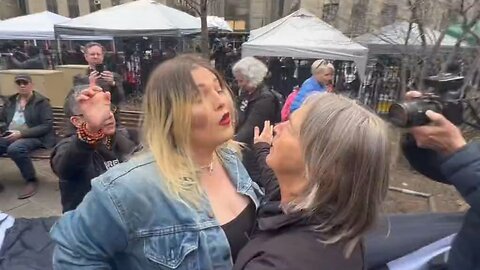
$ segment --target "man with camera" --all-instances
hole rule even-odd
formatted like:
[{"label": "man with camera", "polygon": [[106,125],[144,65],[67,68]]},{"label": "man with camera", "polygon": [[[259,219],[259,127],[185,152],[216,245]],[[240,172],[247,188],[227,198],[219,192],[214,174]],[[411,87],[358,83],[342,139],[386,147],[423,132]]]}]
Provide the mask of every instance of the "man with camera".
[{"label": "man with camera", "polygon": [[15,77],[18,93],[9,97],[0,113],[0,155],[7,154],[16,164],[26,182],[25,186],[18,196],[19,199],[25,199],[31,197],[36,193],[38,184],[34,167],[31,159],[29,153],[39,148],[45,148],[52,147],[55,143],[55,138],[53,128],[53,113],[48,99],[34,90],[34,86],[32,82],[32,78],[26,74],[20,74]]},{"label": "man with camera", "polygon": [[111,96],[111,103],[118,107],[124,101],[125,97],[121,76],[119,74],[109,71],[105,69],[104,61],[105,51],[104,47],[100,44],[95,42],[91,42],[86,44],[84,49],[85,59],[89,66],[87,74],[89,77],[89,81],[95,81],[97,85],[105,91],[110,92]]},{"label": "man with camera", "polygon": [[[419,172],[436,181],[453,185],[471,207],[465,215],[463,224],[452,245],[448,261],[448,268],[465,270],[474,269],[480,269],[480,143],[467,143],[460,131],[452,122],[443,115],[428,109],[425,113],[429,124],[411,127],[407,136],[402,145],[404,153],[410,164]],[[406,94],[408,99],[418,99],[423,95],[419,92],[412,91]]]}]

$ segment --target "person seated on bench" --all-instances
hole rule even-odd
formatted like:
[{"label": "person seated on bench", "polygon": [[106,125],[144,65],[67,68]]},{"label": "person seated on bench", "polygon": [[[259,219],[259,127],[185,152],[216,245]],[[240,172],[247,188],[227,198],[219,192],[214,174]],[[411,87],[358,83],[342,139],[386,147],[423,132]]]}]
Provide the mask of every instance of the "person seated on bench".
[{"label": "person seated on bench", "polygon": [[18,93],[9,97],[4,105],[3,109],[0,113],[0,155],[7,154],[16,164],[26,182],[25,186],[18,196],[19,199],[25,199],[33,196],[36,192],[38,187],[38,183],[35,170],[31,159],[29,153],[37,149],[53,147],[55,143],[55,137],[53,127],[53,114],[49,99],[43,96],[34,89],[31,76],[27,74],[20,74],[14,77]]},{"label": "person seated on bench", "polygon": [[50,162],[53,171],[60,179],[60,189],[63,212],[67,212],[76,208],[91,189],[90,181],[121,162],[126,161],[138,149],[137,145],[122,133],[116,131],[115,119],[113,115],[116,109],[111,103],[111,93],[103,91],[99,86],[78,85],[74,87],[65,100],[64,110],[66,115],[70,120],[69,124],[74,131],[71,136],[60,141],[52,153]]}]

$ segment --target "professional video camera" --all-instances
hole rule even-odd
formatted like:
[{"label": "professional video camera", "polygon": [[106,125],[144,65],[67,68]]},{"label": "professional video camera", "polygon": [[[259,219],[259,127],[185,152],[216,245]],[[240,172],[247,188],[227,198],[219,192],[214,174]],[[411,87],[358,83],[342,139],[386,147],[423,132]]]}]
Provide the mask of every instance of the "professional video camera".
[{"label": "professional video camera", "polygon": [[425,84],[427,91],[422,97],[409,101],[401,103],[396,103],[391,106],[389,112],[389,118],[392,123],[400,127],[409,128],[407,127],[419,126],[427,124],[429,120],[425,114],[427,110],[431,110],[435,112],[440,113],[445,116],[448,120],[457,125],[463,123],[463,103],[461,99],[462,94],[460,89],[464,82],[464,77],[447,74],[441,74],[441,75],[429,77],[425,79]]}]

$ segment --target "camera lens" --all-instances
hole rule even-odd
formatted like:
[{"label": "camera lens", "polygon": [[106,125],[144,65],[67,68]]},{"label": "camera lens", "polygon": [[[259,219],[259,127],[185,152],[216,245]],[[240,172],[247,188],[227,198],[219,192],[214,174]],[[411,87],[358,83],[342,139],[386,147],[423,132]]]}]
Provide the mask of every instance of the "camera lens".
[{"label": "camera lens", "polygon": [[441,104],[435,101],[431,100],[424,100],[422,99],[409,102],[401,103],[396,103],[392,105],[389,111],[389,119],[393,124],[397,126],[406,128],[408,127],[419,126],[427,124],[429,120],[425,113],[428,109],[439,113],[443,110]]}]

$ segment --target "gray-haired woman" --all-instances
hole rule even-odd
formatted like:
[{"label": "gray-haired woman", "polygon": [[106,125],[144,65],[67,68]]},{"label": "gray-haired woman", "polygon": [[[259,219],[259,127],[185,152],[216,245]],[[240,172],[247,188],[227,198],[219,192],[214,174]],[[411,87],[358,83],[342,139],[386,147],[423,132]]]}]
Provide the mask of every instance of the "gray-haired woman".
[{"label": "gray-haired woman", "polygon": [[[258,225],[250,242],[243,248],[238,257],[234,269],[301,269],[305,270],[340,269],[364,269],[362,237],[375,221],[379,207],[386,194],[388,184],[390,164],[390,143],[386,126],[379,117],[347,98],[336,94],[325,93],[309,98],[306,104],[292,114],[289,120],[276,126],[270,152],[266,157],[266,163],[274,172],[273,180],[265,178],[259,184],[265,187],[267,197],[270,201],[259,209]],[[261,135],[256,129],[256,140],[267,142],[267,147],[273,132],[270,126],[268,122]],[[275,184],[278,179],[279,195]],[[272,201],[281,198],[280,202]]]},{"label": "gray-haired woman", "polygon": [[255,126],[263,127],[263,123],[268,120],[275,122],[279,115],[281,108],[276,108],[277,103],[276,98],[267,88],[264,84],[264,80],[268,72],[266,65],[259,60],[253,57],[246,57],[237,62],[232,69],[234,76],[240,89],[240,94],[237,101],[238,119],[236,130],[236,140],[250,145],[253,141],[253,131]]}]

